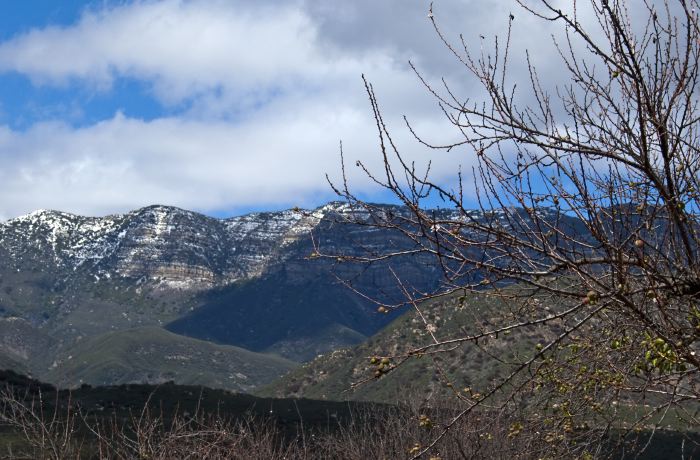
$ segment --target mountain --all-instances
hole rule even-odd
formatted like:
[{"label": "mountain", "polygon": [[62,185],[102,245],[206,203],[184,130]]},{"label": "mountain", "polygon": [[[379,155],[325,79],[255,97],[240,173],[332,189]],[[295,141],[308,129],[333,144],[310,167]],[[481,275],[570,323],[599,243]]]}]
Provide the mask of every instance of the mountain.
[{"label": "mountain", "polygon": [[[184,345],[194,355],[209,352],[210,341],[241,353],[240,347],[271,359],[267,364],[281,374],[290,365],[277,355],[301,362],[336,348],[360,343],[397,316],[376,313],[376,305],[347,288],[342,281],[350,280],[371,296],[399,299],[400,291],[383,263],[367,266],[315,257],[316,245],[331,253],[358,254],[366,250],[409,247],[412,243],[398,233],[347,223],[359,215],[343,203],[331,203],[317,209],[258,213],[221,220],[173,207],[151,206],[121,215],[101,217],[84,217],[56,211],[38,211],[0,224],[0,327],[5,331],[0,342],[0,363],[54,383],[75,384],[80,380],[104,382],[104,372],[90,364],[102,358],[119,361],[129,354],[122,339],[151,334],[171,343],[173,350],[162,350],[163,356]],[[440,272],[427,258],[408,257],[391,262],[413,283],[428,289],[437,285]],[[154,354],[127,380],[172,377],[177,381],[190,382],[202,369],[182,362],[179,373],[154,365]],[[209,377],[215,382],[224,381],[234,368],[224,366]],[[244,384],[251,387],[266,381],[273,373],[259,373]],[[386,212],[407,212],[400,207],[384,206]],[[68,366],[86,361],[91,369]],[[77,378],[65,378],[69,368]],[[140,371],[152,367],[151,377]]]},{"label": "mountain", "polygon": [[[352,291],[343,281],[349,281],[366,296],[386,302],[404,300],[404,295],[391,274],[390,267],[402,274],[404,282],[419,289],[430,290],[437,288],[442,273],[429,255],[411,255],[371,264],[358,264],[335,259],[314,258],[317,248],[328,254],[366,255],[367,251],[382,252],[391,248],[408,250],[415,247],[413,242],[398,232],[348,223],[350,210],[338,205],[325,207],[313,213],[323,216],[312,229],[313,235],[291,241],[277,254],[278,260],[268,266],[261,276],[235,282],[201,294],[199,306],[167,326],[171,331],[203,339],[240,346],[256,351],[276,351],[289,358],[304,361],[340,346],[354,345],[381,329],[400,313],[381,314],[374,303]],[[397,213],[406,211],[400,208],[385,206],[387,210]]]},{"label": "mountain", "polygon": [[151,206],[127,214],[98,218],[78,216],[61,212],[40,210],[0,225],[0,249],[5,257],[4,267],[20,272],[29,270],[73,272],[72,278],[79,274],[91,276],[96,280],[115,278],[144,279],[166,287],[200,289],[242,278],[250,278],[260,274],[286,244],[308,234],[323,215],[288,211],[273,213],[259,213],[227,219],[215,219],[196,213],[166,206]]},{"label": "mountain", "polygon": [[[379,313],[372,298],[388,304],[405,300],[405,294],[392,273],[400,273],[402,283],[415,291],[433,292],[442,282],[442,269],[431,255],[414,251],[418,243],[405,235],[399,226],[412,218],[408,208],[377,204],[371,213],[334,201],[317,209],[256,213],[221,220],[173,207],[154,205],[121,215],[86,217],[45,209],[0,224],[0,320],[16,329],[14,342],[0,341],[0,363],[29,370],[36,376],[56,383],[64,377],[52,365],[67,366],[66,355],[89,352],[82,344],[112,336],[102,344],[119,344],[119,331],[154,331],[159,327],[159,337],[171,337],[175,348],[189,336],[188,349],[202,349],[208,342],[301,362],[336,349],[357,345],[380,330],[403,312]],[[405,255],[371,263],[352,263],[349,257],[371,257],[391,251],[401,252]],[[202,369],[183,365],[173,379],[187,382]],[[433,215],[446,221],[467,218],[448,210],[434,210]],[[470,211],[468,219],[491,219],[501,214]],[[399,228],[377,228],[376,219],[398,222]],[[106,356],[117,356],[125,351],[117,347],[112,351],[101,348]],[[89,379],[103,380],[101,372],[83,374]],[[318,251],[345,257],[318,257]],[[261,380],[245,383],[251,387],[268,381]],[[160,379],[161,370],[154,370],[153,378]],[[231,368],[221,369],[222,375],[229,375]],[[226,381],[223,376],[211,377],[215,381]],[[358,289],[362,296],[348,287],[347,283]],[[163,369],[162,373],[170,375],[173,370]]]}]

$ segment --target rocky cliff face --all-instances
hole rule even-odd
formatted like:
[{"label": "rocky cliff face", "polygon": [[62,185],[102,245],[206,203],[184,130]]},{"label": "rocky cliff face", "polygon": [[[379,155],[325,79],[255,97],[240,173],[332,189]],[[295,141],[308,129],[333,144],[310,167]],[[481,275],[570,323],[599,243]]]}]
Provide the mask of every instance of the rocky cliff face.
[{"label": "rocky cliff face", "polygon": [[157,282],[174,287],[202,289],[260,275],[273,259],[283,255],[280,250],[291,242],[306,236],[322,217],[322,211],[312,213],[289,211],[274,213],[259,213],[228,219],[217,219],[172,207],[152,206],[126,214],[99,218],[77,216],[61,212],[41,210],[0,224],[0,250],[6,255],[3,266],[21,270],[29,262],[39,263],[58,271],[89,274],[97,278],[123,277]]}]

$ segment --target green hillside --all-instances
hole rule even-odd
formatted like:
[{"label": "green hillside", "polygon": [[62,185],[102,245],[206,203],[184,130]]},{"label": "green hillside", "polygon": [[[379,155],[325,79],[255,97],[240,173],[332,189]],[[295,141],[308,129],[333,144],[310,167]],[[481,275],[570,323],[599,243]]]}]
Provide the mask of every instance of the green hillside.
[{"label": "green hillside", "polygon": [[0,318],[0,369],[13,369],[19,372],[40,375],[48,368],[59,345],[58,341],[49,336],[46,332],[36,327],[26,320],[16,317]]},{"label": "green hillside", "polygon": [[233,346],[219,345],[178,335],[157,327],[144,327],[113,332],[82,340],[75,345],[61,352],[61,356],[41,378],[62,387],[73,387],[81,384],[102,385],[132,383],[162,383],[168,381],[176,381],[181,384],[201,385],[240,391],[248,391],[258,385],[267,383],[282,373],[293,368],[297,364],[275,355],[253,352]]},{"label": "green hillside", "polygon": [[[369,361],[374,357],[396,357],[404,354],[412,348],[430,343],[432,339],[420,317],[413,311],[395,320],[383,330],[359,346],[326,354],[292,371],[277,381],[258,390],[256,394],[280,397],[303,397],[334,400],[363,400],[389,402],[402,401],[410,394],[426,398],[445,396],[453,390],[462,391],[466,388],[474,392],[482,391],[505,374],[513,366],[489,357],[489,353],[503,361],[533,353],[537,343],[543,339],[542,329],[520,330],[497,340],[480,340],[479,347],[467,344],[436,356],[413,357],[381,378],[374,378],[377,366]],[[465,296],[454,295],[433,300],[420,306],[427,322],[436,328],[436,336],[441,339],[455,338],[493,325],[497,317],[507,310],[506,299],[484,292]],[[364,382],[353,389],[352,383]],[[392,367],[398,358],[391,358]]]}]

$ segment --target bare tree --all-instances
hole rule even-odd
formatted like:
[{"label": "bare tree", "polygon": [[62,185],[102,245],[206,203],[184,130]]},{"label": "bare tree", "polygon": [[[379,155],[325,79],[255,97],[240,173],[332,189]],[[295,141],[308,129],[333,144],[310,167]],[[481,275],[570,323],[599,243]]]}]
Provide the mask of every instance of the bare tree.
[{"label": "bare tree", "polygon": [[[413,66],[425,89],[435,97],[446,119],[460,136],[458,142],[435,146],[406,122],[417,141],[432,149],[462,151],[477,158],[473,172],[477,210],[470,209],[466,195],[471,185],[460,172],[456,187],[438,182],[406,160],[392,139],[371,83],[365,82],[377,128],[384,170],[377,172],[357,163],[377,184],[391,192],[409,211],[396,214],[358,199],[346,184],[334,188],[353,208],[371,216],[371,224],[401,232],[414,245],[409,252],[433,255],[443,271],[444,283],[439,291],[422,293],[401,284],[401,272],[395,277],[406,293],[406,302],[418,310],[432,342],[389,357],[376,376],[380,377],[415,356],[438,354],[459,346],[479,346],[479,340],[514,331],[540,329],[545,340],[530,353],[511,363],[509,374],[476,396],[455,393],[465,406],[455,421],[483,405],[505,410],[524,398],[533,397],[525,425],[513,425],[514,436],[528,430],[569,452],[583,456],[601,453],[580,439],[609,438],[608,429],[654,429],[674,421],[698,429],[700,309],[700,172],[698,92],[700,35],[696,0],[598,0],[565,2],[515,0],[526,13],[561,26],[561,36],[553,42],[568,77],[563,85],[546,87],[527,54],[520,56],[529,72],[527,80],[510,83],[511,37],[515,16],[509,17],[507,32],[490,50],[475,54],[466,41],[452,43],[442,33],[431,6],[429,17],[441,42],[483,90],[484,100],[477,101],[460,96],[444,79],[436,84]],[[420,301],[437,296],[477,292],[503,297],[505,306],[496,323],[459,335],[444,336],[425,317]],[[405,250],[354,258],[367,263],[406,255]],[[439,195],[445,204],[443,211],[425,208],[425,199]],[[402,304],[380,305],[380,311],[388,311]],[[448,422],[435,442],[451,429]]]},{"label": "bare tree", "polygon": [[[330,458],[348,460],[401,458],[421,450],[421,446],[430,442],[433,430],[442,418],[452,416],[451,412],[431,411],[405,404],[394,406],[360,406],[349,408],[348,417],[337,418],[326,425],[304,426],[303,419],[291,430],[272,418],[259,418],[249,413],[237,417],[220,413],[207,413],[197,408],[194,414],[178,411],[168,414],[154,410],[149,397],[140,411],[120,414],[91,413],[81,409],[78,400],[72,402],[70,395],[55,393],[55,404],[48,404],[39,393],[27,392],[8,387],[0,391],[0,428],[11,428],[5,434],[18,434],[22,441],[11,443],[0,438],[1,457],[8,460],[33,459],[151,459],[155,460],[186,459],[238,459],[269,460]],[[440,446],[439,458],[495,458],[499,456],[536,455],[546,449],[547,445],[538,445],[526,437],[514,438],[508,420],[493,420],[491,425],[494,429],[488,439],[475,429],[484,415],[475,413],[472,419],[462,418]]]},{"label": "bare tree", "polygon": [[[79,415],[68,397],[65,407],[61,407],[60,401],[57,394],[55,395],[54,408],[50,410],[40,389],[34,395],[28,390],[22,395],[18,395],[16,390],[9,387],[0,390],[0,427],[7,426],[19,433],[29,447],[29,452],[19,454],[17,458],[35,458],[59,460],[69,458],[80,458],[80,452],[83,446],[83,441],[76,431],[79,421]],[[9,451],[9,458],[15,458],[13,453]]]}]

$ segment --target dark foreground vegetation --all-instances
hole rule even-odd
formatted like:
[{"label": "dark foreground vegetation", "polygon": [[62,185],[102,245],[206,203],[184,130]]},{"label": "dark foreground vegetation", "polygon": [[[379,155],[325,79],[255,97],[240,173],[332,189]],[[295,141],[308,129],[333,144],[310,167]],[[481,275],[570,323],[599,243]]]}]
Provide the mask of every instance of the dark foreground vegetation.
[{"label": "dark foreground vegetation", "polygon": [[[327,458],[354,459],[411,457],[432,442],[436,432],[453,420],[457,421],[442,441],[426,458],[556,458],[556,441],[519,435],[523,428],[516,420],[482,411],[465,418],[446,408],[290,399],[261,398],[201,387],[173,385],[125,385],[94,388],[87,386],[71,391],[58,389],[6,370],[0,373],[0,459],[65,459],[69,458],[102,459],[286,459]],[[581,439],[591,445],[590,457],[637,458],[692,458],[697,455],[700,435],[683,436],[676,431],[604,433],[599,440]]]}]

